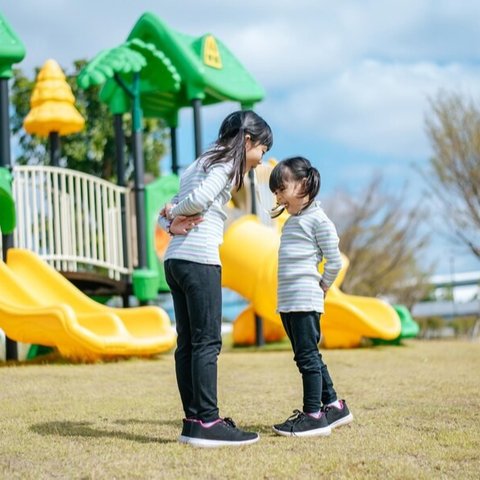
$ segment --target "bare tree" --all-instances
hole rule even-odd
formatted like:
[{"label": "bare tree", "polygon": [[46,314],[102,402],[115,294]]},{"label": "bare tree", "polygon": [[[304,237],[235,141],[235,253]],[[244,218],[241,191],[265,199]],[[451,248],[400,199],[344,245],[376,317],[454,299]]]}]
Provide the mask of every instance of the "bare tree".
[{"label": "bare tree", "polygon": [[325,202],[325,209],[335,223],[340,237],[340,250],[350,259],[350,265],[341,289],[348,293],[370,296],[386,296],[398,303],[402,303],[410,307],[424,297],[429,287],[427,277],[430,272],[421,268],[418,260],[428,244],[428,235],[422,232],[426,212],[416,206],[406,207],[404,188],[395,195],[385,192],[384,180],[378,175],[371,180],[365,191],[353,197],[345,192],[339,192]]},{"label": "bare tree", "polygon": [[430,161],[428,170],[424,174],[427,183],[442,212],[442,219],[447,235],[453,235],[469,248],[472,253],[480,258],[480,108],[471,100],[466,100],[459,95],[440,92],[436,99],[430,100],[430,110],[426,118],[426,130],[433,149],[433,156]]}]

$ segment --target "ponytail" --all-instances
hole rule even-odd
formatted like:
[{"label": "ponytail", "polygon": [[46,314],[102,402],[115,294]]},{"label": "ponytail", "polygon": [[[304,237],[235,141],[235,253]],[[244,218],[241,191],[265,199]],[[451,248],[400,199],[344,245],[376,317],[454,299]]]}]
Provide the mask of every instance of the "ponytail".
[{"label": "ponytail", "polygon": [[317,196],[320,190],[321,182],[321,177],[319,171],[315,167],[311,166],[307,169],[305,181],[305,185],[303,191],[307,196],[312,200]]}]

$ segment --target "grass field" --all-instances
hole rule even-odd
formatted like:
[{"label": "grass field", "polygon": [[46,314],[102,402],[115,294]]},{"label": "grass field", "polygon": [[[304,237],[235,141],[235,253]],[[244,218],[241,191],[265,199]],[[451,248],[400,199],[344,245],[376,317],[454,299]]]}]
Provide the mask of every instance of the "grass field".
[{"label": "grass field", "polygon": [[52,361],[48,364],[0,367],[0,479],[191,479],[278,479],[282,478],[383,479],[480,479],[480,344],[460,341],[410,341],[404,346],[325,351],[324,355],[340,396],[346,398],[355,417],[353,424],[334,431],[331,437],[308,439],[278,437],[272,433],[271,424],[285,419],[294,408],[301,408],[301,381],[289,351],[236,351],[226,347],[219,360],[219,395],[221,414],[234,417],[238,425],[261,432],[261,441],[252,446],[206,450],[177,444],[182,415],[175,382],[173,356],[169,354],[150,360],[133,360],[87,365]]}]

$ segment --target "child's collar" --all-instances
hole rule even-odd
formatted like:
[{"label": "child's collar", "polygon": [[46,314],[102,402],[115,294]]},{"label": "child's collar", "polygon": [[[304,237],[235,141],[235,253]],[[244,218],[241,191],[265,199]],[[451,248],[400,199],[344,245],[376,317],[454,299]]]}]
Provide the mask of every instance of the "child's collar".
[{"label": "child's collar", "polygon": [[313,205],[317,205],[315,198],[313,198],[303,207],[296,213],[292,216],[300,216],[306,211]]}]

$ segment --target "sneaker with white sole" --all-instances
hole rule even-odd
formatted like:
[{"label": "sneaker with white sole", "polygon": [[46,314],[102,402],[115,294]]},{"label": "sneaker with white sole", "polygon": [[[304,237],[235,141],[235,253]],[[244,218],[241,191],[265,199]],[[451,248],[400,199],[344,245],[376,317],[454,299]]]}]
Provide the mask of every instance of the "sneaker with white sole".
[{"label": "sneaker with white sole", "polygon": [[323,412],[321,413],[319,419],[298,410],[294,410],[293,415],[288,418],[285,422],[273,426],[273,430],[278,434],[284,436],[306,437],[321,436],[327,436],[331,434],[331,429]]},{"label": "sneaker with white sole", "polygon": [[331,405],[324,406],[322,409],[331,428],[332,429],[351,423],[353,420],[353,416],[349,410],[345,400],[340,400],[341,408],[336,407]]},{"label": "sneaker with white sole", "polygon": [[184,444],[189,443],[191,432],[191,427],[194,421],[195,420],[191,419],[184,418],[183,420],[183,424],[182,431],[178,439],[179,442]]},{"label": "sneaker with white sole", "polygon": [[205,423],[199,420],[192,420],[187,444],[195,446],[208,448],[226,446],[237,446],[253,444],[258,441],[260,437],[257,433],[244,431],[237,428],[234,422],[231,418],[222,418],[210,423]]}]

